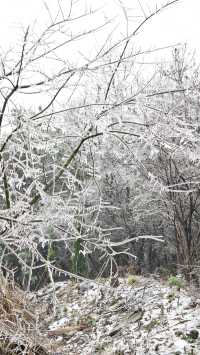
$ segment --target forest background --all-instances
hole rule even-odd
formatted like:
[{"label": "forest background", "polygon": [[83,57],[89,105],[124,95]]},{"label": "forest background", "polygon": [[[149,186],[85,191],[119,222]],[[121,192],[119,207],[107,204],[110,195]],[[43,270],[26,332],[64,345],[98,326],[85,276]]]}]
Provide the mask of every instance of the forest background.
[{"label": "forest background", "polygon": [[[4,272],[12,275],[25,290],[37,289],[47,282],[77,275],[80,278],[112,275],[131,265],[136,272],[158,272],[162,274],[181,272],[189,279],[198,273],[199,255],[200,218],[199,213],[200,192],[199,187],[199,66],[194,53],[186,44],[173,43],[147,48],[138,45],[137,38],[154,20],[165,12],[172,13],[181,7],[179,0],[159,4],[152,1],[151,6],[137,2],[137,11],[121,1],[117,3],[122,17],[123,27],[115,22],[115,17],[99,16],[101,10],[80,1],[54,2],[53,7],[43,3],[46,12],[42,26],[35,23],[22,27],[15,43],[1,50],[0,98],[1,102],[0,123],[1,130],[0,145],[1,176],[0,181],[0,218],[1,266]],[[158,59],[158,52],[162,52],[165,59]]]}]

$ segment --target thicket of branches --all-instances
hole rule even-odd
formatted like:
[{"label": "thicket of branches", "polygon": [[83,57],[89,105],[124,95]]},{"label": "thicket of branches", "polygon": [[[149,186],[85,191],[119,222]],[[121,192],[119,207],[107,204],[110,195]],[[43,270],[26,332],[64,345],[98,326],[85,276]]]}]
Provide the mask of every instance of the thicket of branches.
[{"label": "thicket of branches", "polygon": [[[198,113],[199,91],[199,74],[195,64],[188,68],[186,56],[180,48],[174,49],[171,67],[157,67],[153,77],[147,80],[138,71],[136,60],[142,53],[134,49],[132,40],[148,21],[170,5],[176,5],[176,0],[154,9],[149,14],[145,14],[134,30],[118,40],[110,38],[89,58],[82,58],[79,65],[66,56],[77,40],[90,40],[90,36],[99,31],[105,31],[105,23],[81,32],[77,30],[79,22],[92,17],[96,12],[81,13],[73,12],[73,8],[59,9],[55,19],[51,13],[48,24],[41,34],[36,34],[30,26],[25,30],[22,42],[10,52],[1,53],[1,70],[0,81],[1,103],[0,123],[1,131],[0,161],[1,165],[0,190],[0,221],[1,265],[6,269],[24,276],[23,284],[29,289],[39,270],[44,270],[52,282],[56,272],[68,275],[83,274],[95,267],[99,273],[109,268],[112,273],[117,261],[117,255],[125,254],[129,258],[134,254],[129,245],[140,236],[157,240],[161,240],[158,226],[168,222],[174,231],[170,237],[175,242],[179,264],[192,268],[195,259],[198,264],[199,232],[199,174],[199,132]],[[38,109],[27,107],[26,97],[31,97],[31,101],[38,103]],[[57,254],[62,251],[62,257],[58,261]],[[92,255],[98,256],[98,263]],[[127,11],[123,9],[127,21]],[[152,218],[156,227],[152,228]]]}]

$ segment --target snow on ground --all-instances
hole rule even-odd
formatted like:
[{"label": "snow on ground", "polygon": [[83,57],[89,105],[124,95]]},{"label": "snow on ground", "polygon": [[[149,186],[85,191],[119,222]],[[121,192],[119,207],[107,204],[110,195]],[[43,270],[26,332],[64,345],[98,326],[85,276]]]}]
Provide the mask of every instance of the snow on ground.
[{"label": "snow on ground", "polygon": [[102,280],[98,283],[87,281],[76,283],[71,281],[55,284],[55,293],[51,287],[40,290],[37,295],[36,307],[41,316],[40,325],[45,337],[49,340],[49,348],[54,355],[128,355],[180,355],[184,354],[191,355],[200,355],[200,299],[197,291],[184,288],[179,291],[176,287],[169,287],[166,281],[157,280],[153,276],[146,278],[138,276],[136,282],[129,286],[126,279],[120,279],[118,287],[111,288],[108,281]]}]

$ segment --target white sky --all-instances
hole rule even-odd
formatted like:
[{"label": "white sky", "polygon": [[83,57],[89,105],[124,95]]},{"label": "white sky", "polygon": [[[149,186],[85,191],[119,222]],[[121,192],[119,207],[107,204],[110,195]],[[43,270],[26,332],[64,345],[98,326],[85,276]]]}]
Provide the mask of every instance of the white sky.
[{"label": "white sky", "polygon": [[[155,45],[160,46],[167,45],[179,42],[188,42],[191,48],[197,50],[197,54],[200,55],[200,19],[200,0],[180,0],[180,2],[170,7],[161,14],[155,17],[149,22],[145,26],[138,37],[138,43],[140,39],[142,47]],[[1,48],[15,42],[20,33],[20,26],[26,26],[36,20],[39,24],[45,21],[46,12],[43,0],[1,0],[0,5],[0,36]],[[136,15],[140,12],[139,0],[82,0],[78,2],[83,6],[91,4],[92,8],[100,7],[105,3],[105,8],[103,12],[106,18],[117,14],[116,23],[121,23],[122,32],[125,28],[125,18],[122,10],[119,6],[120,1],[124,6],[129,7],[128,13],[130,16],[130,26],[134,24],[135,19],[131,17]],[[144,10],[148,14],[148,7],[151,11],[157,4],[165,3],[165,0],[140,0]],[[45,0],[51,10],[54,14],[55,8],[56,0]],[[65,8],[69,7],[70,0],[60,0]]]},{"label": "white sky", "polygon": [[[179,1],[151,19],[142,29],[140,33],[135,37],[132,43],[144,50],[152,48],[167,46],[179,43],[188,43],[190,49],[196,51],[196,61],[200,63],[200,23],[199,19],[200,15],[200,0],[179,0]],[[86,19],[84,25],[86,28],[90,25],[94,27],[109,18],[116,17],[112,26],[116,26],[116,33],[120,36],[126,35],[126,17],[120,4],[126,8],[129,19],[129,34],[133,31],[136,26],[137,21],[142,21],[137,16],[142,14],[140,4],[147,15],[156,8],[156,5],[164,4],[168,0],[45,0],[53,16],[55,17],[58,9],[58,4],[62,4],[63,11],[67,14],[69,10],[69,6],[71,2],[75,3],[75,11],[74,15],[78,16],[87,9],[103,8],[99,12],[94,19]],[[22,29],[35,22],[35,29],[42,29],[48,22],[47,10],[45,8],[43,0],[1,0],[0,5],[0,50],[6,51],[10,47],[23,39],[23,33]],[[91,50],[90,46],[95,47],[103,38],[102,34],[95,34],[94,39],[94,45],[88,38],[79,49],[87,56],[87,52]],[[156,57],[151,60],[153,61],[169,57],[169,52],[163,52],[161,51],[156,53]],[[81,22],[77,21],[74,26],[81,26]],[[78,9],[82,10],[80,13]]]}]

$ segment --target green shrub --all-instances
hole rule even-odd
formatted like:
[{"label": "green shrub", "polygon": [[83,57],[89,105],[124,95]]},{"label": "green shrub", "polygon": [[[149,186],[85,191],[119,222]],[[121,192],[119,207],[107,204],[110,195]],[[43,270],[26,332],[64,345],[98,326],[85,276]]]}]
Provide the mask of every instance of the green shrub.
[{"label": "green shrub", "polygon": [[129,275],[127,279],[127,282],[129,286],[130,286],[136,283],[137,282],[137,278],[133,275]]},{"label": "green shrub", "polygon": [[168,280],[169,287],[170,286],[172,287],[173,286],[177,287],[178,291],[179,290],[184,287],[184,285],[183,280],[175,276],[170,276]]}]

